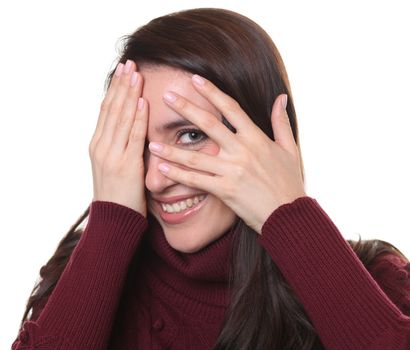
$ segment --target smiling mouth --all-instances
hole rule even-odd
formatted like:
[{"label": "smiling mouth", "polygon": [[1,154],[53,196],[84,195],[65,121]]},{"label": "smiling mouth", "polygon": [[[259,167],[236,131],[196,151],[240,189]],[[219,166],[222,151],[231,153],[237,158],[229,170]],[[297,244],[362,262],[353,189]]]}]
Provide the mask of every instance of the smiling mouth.
[{"label": "smiling mouth", "polygon": [[[156,213],[159,217],[165,224],[172,225],[182,224],[184,222],[191,219],[197,215],[206,204],[208,198],[208,194],[203,194],[192,197],[185,200],[172,203],[162,203],[156,200],[150,201],[150,207],[153,214]],[[185,204],[181,204],[181,202],[185,202]]]},{"label": "smiling mouth", "polygon": [[188,210],[193,208],[204,200],[207,196],[208,195],[198,195],[200,196],[196,196],[183,200],[173,203],[163,203],[157,202],[159,203],[161,207],[163,212],[169,214],[175,214],[182,213]]}]

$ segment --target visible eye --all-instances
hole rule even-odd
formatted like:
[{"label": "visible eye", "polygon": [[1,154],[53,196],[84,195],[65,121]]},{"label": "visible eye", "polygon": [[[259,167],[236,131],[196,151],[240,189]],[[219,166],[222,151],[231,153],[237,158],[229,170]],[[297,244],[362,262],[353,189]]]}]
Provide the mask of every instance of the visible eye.
[{"label": "visible eye", "polygon": [[201,143],[208,139],[208,136],[200,130],[198,129],[182,129],[177,132],[177,135],[178,139],[182,140],[181,144],[190,146],[192,145],[196,145]]}]

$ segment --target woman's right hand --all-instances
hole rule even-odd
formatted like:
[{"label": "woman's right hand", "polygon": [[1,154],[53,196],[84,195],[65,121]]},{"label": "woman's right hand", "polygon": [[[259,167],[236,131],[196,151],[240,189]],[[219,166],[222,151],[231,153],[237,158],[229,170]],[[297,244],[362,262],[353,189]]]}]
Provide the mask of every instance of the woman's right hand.
[{"label": "woman's right hand", "polygon": [[107,93],[101,104],[100,113],[95,131],[89,146],[89,155],[92,163],[93,183],[94,190],[93,201],[111,201],[128,207],[137,211],[145,217],[147,216],[147,206],[145,192],[144,159],[143,159],[148,120],[148,110],[147,101],[141,98],[143,80],[141,74],[137,70],[136,64],[132,61],[128,60],[126,64],[119,63],[113,76]]}]

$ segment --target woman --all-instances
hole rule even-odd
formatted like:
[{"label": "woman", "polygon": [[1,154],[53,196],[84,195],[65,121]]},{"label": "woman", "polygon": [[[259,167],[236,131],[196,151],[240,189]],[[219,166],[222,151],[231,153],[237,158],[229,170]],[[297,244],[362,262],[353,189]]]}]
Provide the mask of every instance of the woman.
[{"label": "woman", "polygon": [[[155,19],[128,36],[118,65],[108,78],[109,86],[89,149],[93,170],[94,196],[90,206],[62,240],[54,255],[40,271],[42,279],[32,292],[13,349],[367,349],[406,349],[410,347],[410,298],[409,262],[397,248],[381,240],[347,242],[316,200],[306,195],[296,116],[289,84],[281,57],[267,34],[250,19],[230,11],[217,9],[195,9],[172,14]],[[89,216],[85,230],[77,227]]]}]

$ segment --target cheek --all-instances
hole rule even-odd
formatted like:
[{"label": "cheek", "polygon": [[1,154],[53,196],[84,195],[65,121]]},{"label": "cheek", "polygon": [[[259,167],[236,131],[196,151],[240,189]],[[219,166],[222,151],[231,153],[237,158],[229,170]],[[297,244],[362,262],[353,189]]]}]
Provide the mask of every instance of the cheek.
[{"label": "cheek", "polygon": [[[202,145],[202,147],[192,151],[203,153],[214,156],[218,154],[220,147],[214,141],[210,140],[207,141],[207,142]],[[214,174],[210,173],[203,171],[203,172],[189,167],[182,164],[175,163],[176,166],[189,171],[196,171],[202,173],[200,172],[207,174],[212,175]]]},{"label": "cheek", "polygon": [[209,155],[217,155],[220,149],[220,147],[215,142],[211,141],[208,141],[200,150],[200,152],[205,153]]}]

